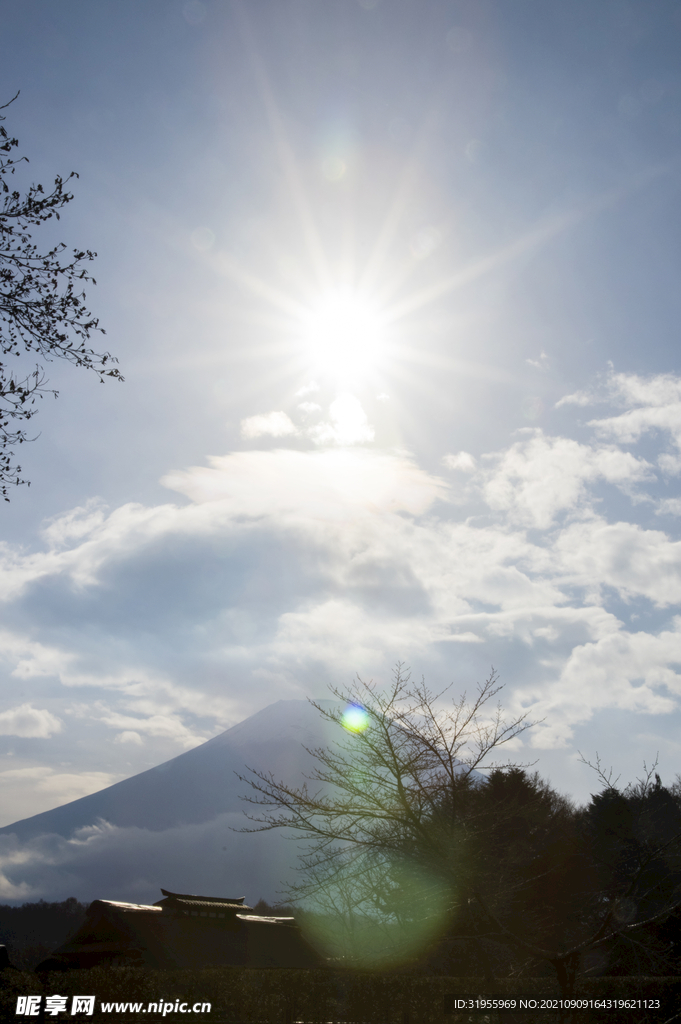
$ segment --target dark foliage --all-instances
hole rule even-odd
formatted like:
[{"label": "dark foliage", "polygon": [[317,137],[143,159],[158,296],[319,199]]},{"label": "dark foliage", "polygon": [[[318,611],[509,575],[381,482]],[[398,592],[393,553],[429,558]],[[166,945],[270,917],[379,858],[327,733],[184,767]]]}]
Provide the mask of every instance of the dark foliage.
[{"label": "dark foliage", "polygon": [[615,926],[624,926],[610,946],[609,973],[625,974],[642,973],[656,974],[676,972],[681,965],[680,903],[681,899],[681,803],[673,790],[663,786],[659,774],[648,778],[621,791],[610,785],[594,797],[579,818],[589,850],[603,915],[607,915]]},{"label": "dark foliage", "polygon": [[[473,784],[462,779],[456,793],[447,793],[441,812],[455,821],[458,834],[466,836],[468,875],[465,897],[453,908],[452,922],[446,936],[431,953],[446,971],[473,973],[488,966],[484,973],[507,975],[529,970],[536,975],[544,969],[542,958],[518,947],[517,939],[549,949],[571,944],[583,934],[584,908],[593,891],[593,874],[579,833],[572,804],[534,773],[518,768],[492,770],[485,784]],[[509,931],[499,930],[486,910]]]},{"label": "dark foliage", "polygon": [[504,976],[541,975],[549,964],[567,992],[580,974],[669,975],[681,970],[681,803],[675,790],[664,787],[658,775],[621,791],[609,785],[583,809],[576,809],[535,774],[516,769],[492,772],[486,785],[471,787],[463,784],[456,800],[450,791],[444,803],[448,814],[458,821],[459,834],[468,832],[469,862],[475,865],[468,884],[466,906],[458,905],[448,932],[429,953],[430,963],[447,973],[482,971]]},{"label": "dark foliage", "polygon": [[[341,727],[337,745],[311,751],[318,762],[306,785],[297,788],[255,771],[248,778],[259,813],[251,817],[257,828],[289,827],[309,842],[298,881],[288,896],[312,908],[327,921],[319,936],[334,958],[373,966],[419,955],[433,969],[448,974],[481,974],[488,980],[551,973],[566,998],[573,992],[579,975],[619,974],[671,974],[680,968],[679,913],[681,906],[681,793],[666,787],[651,769],[639,783],[620,790],[596,767],[602,789],[585,809],[578,809],[525,766],[484,763],[507,739],[519,735],[528,724],[520,720],[506,724],[500,707],[490,726],[483,721],[484,703],[499,690],[492,675],[470,706],[463,697],[452,711],[440,711],[424,683],[415,685],[398,665],[393,686],[385,694],[369,683],[345,693],[333,691],[339,702],[364,705],[369,724],[351,737]],[[341,710],[319,712],[342,727]]]},{"label": "dark foliage", "polygon": [[[388,972],[266,970],[256,971],[246,968],[212,968],[197,970],[151,971],[139,968],[98,968],[41,976],[6,971],[0,987],[0,1020],[16,1021],[17,996],[30,993],[67,995],[95,993],[97,1001],[93,1016],[84,1019],[95,1021],[161,1019],[160,1014],[123,1015],[101,1012],[100,1001],[141,1002],[145,1008],[149,1002],[184,1000],[189,1003],[209,1001],[212,1011],[202,1019],[248,1024],[266,1021],[357,1021],[372,1024],[411,1021],[420,1024],[442,1024],[443,1019],[455,1024],[494,1019],[511,1022],[521,1020],[539,1024],[559,1024],[561,1017],[558,1013],[471,1015],[466,1012],[444,1016],[445,998],[474,993],[509,999],[528,992],[539,998],[557,996],[555,984],[543,977],[499,981],[489,988],[480,976],[434,978],[404,970]],[[660,1008],[631,1011],[578,1009],[571,1015],[572,1024],[630,1024],[658,1024],[675,1019],[681,996],[678,978],[586,978],[577,986],[577,999],[659,999]],[[180,1019],[180,1015],[169,1014],[166,1020]]]},{"label": "dark foliage", "polygon": [[[7,157],[19,144],[0,124],[0,293],[0,356],[19,357],[25,354],[48,361],[58,357],[95,372],[102,383],[105,376],[123,379],[119,370],[111,365],[118,361],[108,352],[98,353],[88,346],[92,333],[104,331],[85,305],[84,282],[96,283],[85,267],[97,256],[93,251],[73,249],[68,255],[62,242],[42,252],[32,241],[31,229],[60,216],[60,211],[75,197],[68,190],[68,181],[79,176],[74,171],[65,179],[57,175],[52,187],[45,190],[41,184],[31,184],[24,195],[8,180],[27,159]],[[36,414],[35,399],[56,391],[48,389],[42,366],[38,363],[32,371],[17,374],[4,362],[0,362],[0,492],[8,502],[7,487],[23,483],[20,466],[12,464],[11,447],[29,440],[23,428],[11,429],[19,422],[26,421]]]},{"label": "dark foliage", "polygon": [[254,913],[261,916],[296,916],[299,912],[296,908],[288,904],[278,904],[272,905],[262,898],[260,898],[253,908]]},{"label": "dark foliage", "polygon": [[6,945],[12,965],[20,969],[33,969],[37,963],[44,959],[52,949],[62,944],[84,922],[87,906],[72,897],[62,902],[47,902],[43,900],[33,903],[26,903],[18,907],[0,905],[0,943]]}]

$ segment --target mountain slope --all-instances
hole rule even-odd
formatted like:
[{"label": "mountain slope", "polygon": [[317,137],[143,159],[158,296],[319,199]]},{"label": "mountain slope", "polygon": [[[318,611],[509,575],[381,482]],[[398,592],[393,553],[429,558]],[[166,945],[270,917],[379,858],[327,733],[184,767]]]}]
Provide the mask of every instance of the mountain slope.
[{"label": "mountain slope", "polygon": [[98,898],[143,903],[157,901],[161,887],[177,892],[211,895],[244,895],[251,904],[261,897],[275,903],[294,878],[298,856],[297,838],[278,829],[252,833],[239,832],[247,823],[241,798],[250,788],[236,777],[250,766],[296,785],[315,764],[304,748],[325,746],[339,738],[337,727],[325,721],[307,701],[281,700],[207,742],[163,764],[90,795],[0,829],[0,901],[17,904],[40,898],[55,902],[73,896],[84,902]]},{"label": "mountain slope", "polygon": [[77,830],[103,820],[117,827],[134,827],[157,831],[179,826],[208,822],[220,814],[242,811],[245,806],[239,797],[249,789],[238,780],[235,773],[245,774],[245,766],[273,772],[280,779],[298,778],[313,763],[303,748],[324,745],[334,734],[316,710],[305,700],[283,700],[273,704],[212,739],[160,765],[87,796],[1,828],[0,834],[13,834],[23,841],[48,833],[70,838]]}]

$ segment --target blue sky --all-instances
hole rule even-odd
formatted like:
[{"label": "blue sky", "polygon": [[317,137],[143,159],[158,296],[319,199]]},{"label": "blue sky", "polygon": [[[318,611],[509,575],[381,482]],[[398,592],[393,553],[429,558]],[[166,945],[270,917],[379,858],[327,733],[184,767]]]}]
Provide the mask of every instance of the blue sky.
[{"label": "blue sky", "polygon": [[41,436],[19,454],[31,487],[17,489],[2,511],[0,653],[1,825],[82,795],[178,754],[282,697],[325,696],[327,683],[347,684],[355,674],[386,681],[398,659],[456,695],[498,669],[508,710],[544,720],[510,755],[531,762],[560,789],[583,801],[596,784],[576,753],[601,756],[628,780],[658,756],[663,780],[680,771],[681,557],[681,369],[677,352],[680,306],[681,15],[677,3],[394,0],[145,1],[103,4],[6,0],[3,6],[1,97],[20,92],[5,121],[31,162],[19,172],[26,184],[78,170],[80,178],[54,238],[99,252],[88,302],[108,332],[102,343],[117,355],[127,382],[102,385],[68,365],[47,367],[60,400],[45,399],[33,424]]}]

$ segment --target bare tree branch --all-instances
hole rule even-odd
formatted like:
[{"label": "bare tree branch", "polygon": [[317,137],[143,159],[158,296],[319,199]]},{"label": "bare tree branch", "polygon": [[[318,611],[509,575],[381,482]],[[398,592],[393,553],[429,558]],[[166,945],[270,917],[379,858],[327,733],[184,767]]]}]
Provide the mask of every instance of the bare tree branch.
[{"label": "bare tree branch", "polygon": [[[0,344],[0,355],[17,357],[35,353],[45,361],[60,358],[94,372],[102,383],[106,376],[124,380],[114,364],[118,361],[108,352],[97,352],[88,346],[93,332],[105,333],[86,306],[82,283],[96,283],[85,267],[97,257],[93,251],[75,249],[68,255],[62,242],[44,253],[33,244],[29,228],[40,226],[53,218],[60,220],[60,211],[75,198],[68,188],[68,183],[79,176],[73,171],[65,179],[58,175],[51,190],[46,192],[41,184],[31,184],[24,194],[11,188],[7,180],[26,159],[0,156]],[[5,362],[0,361],[0,492],[8,502],[8,486],[27,482],[20,478],[21,467],[12,463],[11,448],[30,440],[22,428],[12,429],[17,422],[25,422],[37,414],[36,399],[50,393],[57,397],[57,391],[45,387],[47,382],[40,364],[32,373],[15,375]],[[0,123],[0,154],[9,154],[19,144]],[[4,110],[17,98],[18,94],[0,108]]]}]

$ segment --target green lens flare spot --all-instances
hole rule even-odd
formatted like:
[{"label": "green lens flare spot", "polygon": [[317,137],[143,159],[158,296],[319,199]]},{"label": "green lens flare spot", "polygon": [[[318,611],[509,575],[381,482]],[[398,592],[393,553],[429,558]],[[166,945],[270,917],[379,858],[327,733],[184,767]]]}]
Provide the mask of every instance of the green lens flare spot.
[{"label": "green lens flare spot", "polygon": [[370,717],[366,710],[360,704],[350,704],[343,713],[341,720],[342,724],[347,731],[354,733],[363,733],[369,725]]}]

